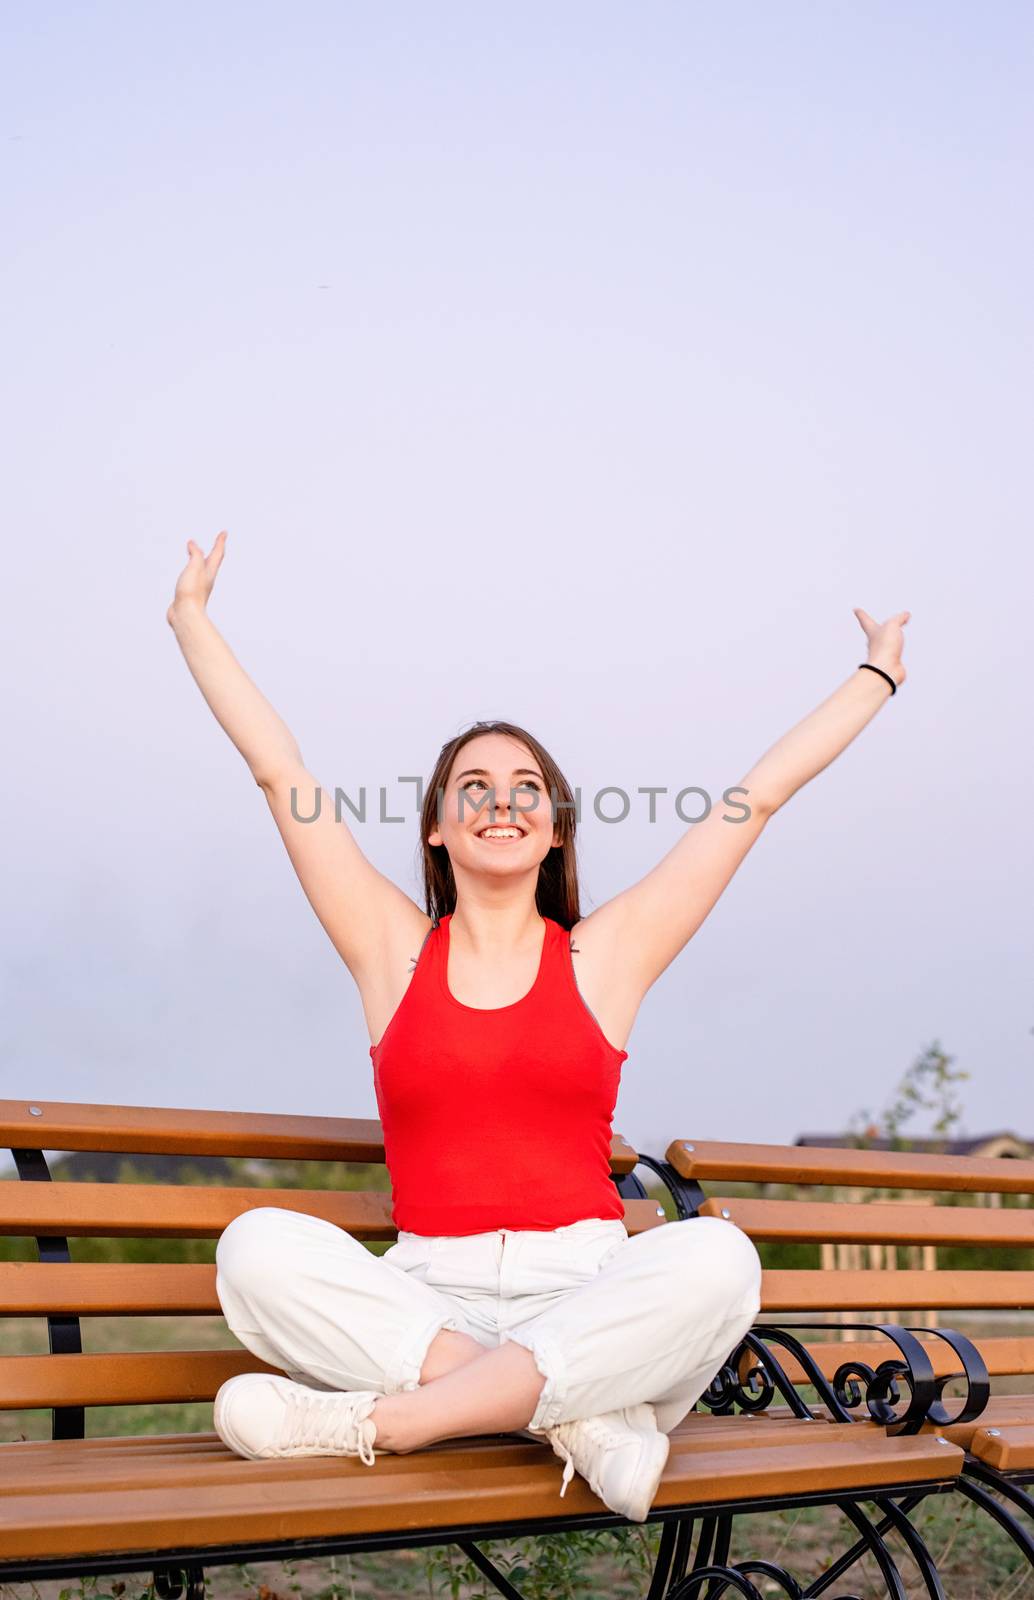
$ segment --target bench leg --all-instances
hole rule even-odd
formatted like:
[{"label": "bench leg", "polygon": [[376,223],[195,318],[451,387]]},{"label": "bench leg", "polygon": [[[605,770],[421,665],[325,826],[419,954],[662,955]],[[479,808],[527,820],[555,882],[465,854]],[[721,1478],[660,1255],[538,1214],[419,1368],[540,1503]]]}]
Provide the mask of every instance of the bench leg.
[{"label": "bench leg", "polygon": [[[693,1516],[665,1518],[661,1526],[661,1536],[646,1600],[663,1600],[674,1595],[679,1584],[685,1578],[694,1527]],[[696,1569],[713,1559],[722,1566],[709,1568],[710,1573],[720,1570],[724,1573],[731,1571],[724,1564],[728,1559],[732,1522],[732,1517],[711,1516],[704,1519],[698,1544]],[[470,1541],[457,1540],[456,1545],[505,1600],[523,1600],[521,1593],[476,1544]],[[739,1592],[752,1598],[757,1590],[749,1586]],[[735,1574],[728,1581],[735,1582]]]},{"label": "bench leg", "polygon": [[[889,1600],[906,1600],[906,1590],[899,1568],[882,1535],[890,1531],[897,1532],[912,1557],[930,1600],[944,1600],[944,1591],[931,1556],[923,1540],[907,1520],[907,1512],[926,1497],[925,1493],[905,1497],[898,1503],[886,1495],[875,1501],[883,1517],[875,1524],[855,1501],[835,1502],[861,1535],[855,1544],[826,1571],[805,1588],[787,1569],[765,1559],[730,1561],[734,1517],[720,1514],[703,1518],[692,1569],[685,1573],[688,1543],[676,1537],[663,1541],[657,1562],[677,1542],[682,1544],[679,1564],[669,1573],[655,1572],[655,1585],[651,1589],[647,1600],[710,1600],[730,1590],[748,1600],[760,1595],[757,1580],[765,1580],[767,1593],[775,1583],[785,1600],[817,1600],[865,1554],[871,1555],[879,1568]],[[691,1537],[692,1519],[680,1519],[679,1533]],[[665,1524],[665,1536],[673,1524]]]},{"label": "bench leg", "polygon": [[[722,1594],[730,1588],[745,1600],[765,1600],[761,1592],[745,1573],[733,1567],[719,1566],[709,1566],[696,1569],[676,1589],[670,1590],[668,1600],[701,1600],[704,1585],[715,1587],[715,1593]],[[793,1597],[794,1591],[786,1591]]]},{"label": "bench leg", "polygon": [[967,1458],[958,1482],[958,1490],[992,1517],[1019,1548],[1030,1564],[1034,1567],[1034,1540],[1026,1528],[1013,1516],[1010,1510],[995,1499],[991,1489],[1029,1516],[1034,1516],[1034,1502],[1028,1494],[1017,1485],[1012,1484],[997,1473],[971,1458]]},{"label": "bench leg", "polygon": [[931,1600],[946,1600],[941,1580],[925,1542],[911,1523],[902,1507],[890,1499],[880,1498],[876,1503],[885,1516],[875,1529],[878,1536],[888,1525],[893,1527],[907,1547],[915,1562]]},{"label": "bench leg", "polygon": [[[47,1317],[48,1341],[51,1354],[82,1354],[81,1328],[78,1316],[55,1316]],[[85,1436],[85,1409],[81,1406],[64,1406],[52,1409],[52,1436],[55,1440],[80,1439]],[[12,1148],[19,1179],[25,1181],[51,1181],[51,1174],[44,1154],[41,1150]],[[53,1262],[70,1263],[71,1259],[67,1237],[55,1235],[37,1236],[35,1241],[40,1262],[49,1263]]]},{"label": "bench leg", "polygon": [[[706,1600],[725,1593],[729,1587],[746,1600],[752,1600],[761,1593],[753,1581],[753,1575],[774,1579],[783,1590],[788,1600],[799,1600],[802,1592],[794,1579],[781,1568],[764,1561],[730,1563],[729,1559],[735,1520],[733,1515],[719,1513],[702,1517],[692,1570],[686,1574],[694,1531],[694,1518],[689,1516],[668,1520],[663,1524],[661,1544],[648,1600]],[[667,1560],[670,1552],[670,1571]]]},{"label": "bench leg", "polygon": [[[991,1516],[1020,1550],[1030,1565],[1034,1567],[1034,1538],[1008,1507],[1013,1506],[1034,1520],[1034,1498],[1023,1489],[972,1457],[968,1457],[954,1489]],[[941,1581],[925,1543],[908,1521],[909,1514],[926,1495],[913,1494],[896,1502],[888,1497],[880,1497],[875,1502],[885,1515],[871,1530],[881,1541],[884,1534],[893,1529],[899,1533],[914,1559],[931,1600],[943,1600],[944,1593]],[[868,1547],[864,1537],[841,1557],[806,1592],[807,1600],[813,1600],[862,1556]],[[994,1498],[997,1493],[1010,1504],[1005,1507]]]},{"label": "bench leg", "polygon": [[[648,1593],[647,1600],[664,1600],[670,1592],[669,1583],[674,1583],[685,1574],[686,1559],[692,1535],[693,1517],[665,1519],[662,1524],[660,1542]],[[520,1592],[474,1542],[457,1540],[456,1545],[505,1600],[525,1600]]]},{"label": "bench leg", "polygon": [[522,1595],[476,1544],[470,1541],[456,1540],[457,1546],[488,1580],[506,1600],[525,1600]]},{"label": "bench leg", "polygon": [[[687,1519],[667,1519],[661,1523],[661,1536],[650,1585],[646,1600],[664,1600],[676,1547],[677,1534]],[[691,1527],[693,1519],[688,1519]]]}]

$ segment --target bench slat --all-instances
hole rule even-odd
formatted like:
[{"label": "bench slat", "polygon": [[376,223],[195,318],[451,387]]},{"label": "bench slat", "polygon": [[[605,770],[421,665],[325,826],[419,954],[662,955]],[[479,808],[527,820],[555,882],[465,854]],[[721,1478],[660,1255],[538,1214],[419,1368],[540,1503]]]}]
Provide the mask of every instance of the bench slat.
[{"label": "bench slat", "polygon": [[[1024,1428],[1034,1426],[1034,1395],[992,1397],[978,1419],[960,1423],[924,1423],[921,1431],[940,1433],[952,1443],[964,1449],[970,1449],[977,1434],[983,1429]],[[759,1414],[765,1421],[778,1426],[785,1426],[793,1418],[789,1408],[784,1406],[774,1406]],[[834,1420],[823,1405],[812,1405],[812,1414],[815,1419],[836,1427],[843,1426]],[[883,1425],[865,1416],[863,1411],[850,1426],[880,1429]]]},{"label": "bench slat", "polygon": [[1034,1395],[993,1396],[978,1418],[962,1424],[949,1424],[940,1429],[952,1442],[966,1449],[972,1449],[978,1432],[991,1428],[1015,1428],[1030,1427],[1034,1422]]},{"label": "bench slat", "polygon": [[932,1206],[910,1206],[906,1204],[849,1204],[783,1200],[758,1200],[733,1197],[712,1197],[699,1209],[702,1216],[727,1216],[756,1241],[976,1245],[1017,1247],[1034,1245],[1034,1209],[1009,1209],[954,1205]]},{"label": "bench slat", "polygon": [[1029,1422],[1002,1422],[993,1433],[986,1427],[977,1427],[972,1436],[969,1447],[976,1456],[988,1466],[1004,1472],[1028,1471],[1034,1467],[1034,1425]]},{"label": "bench slat", "polygon": [[666,1158],[684,1178],[728,1182],[770,1182],[793,1185],[820,1185],[927,1189],[955,1192],[1034,1193],[1034,1161],[847,1148],[795,1147],[675,1140],[667,1147]]},{"label": "bench slat", "polygon": [[[351,1457],[262,1463],[245,1461],[227,1451],[191,1462],[187,1457],[149,1461],[146,1473],[125,1471],[130,1457],[92,1453],[68,1489],[33,1491],[31,1474],[41,1465],[38,1451],[19,1464],[17,1443],[0,1451],[0,1544],[7,1560],[145,1549],[195,1548],[210,1544],[457,1526],[473,1521],[513,1521],[600,1512],[604,1509],[580,1475],[572,1481],[561,1506],[558,1495],[559,1466],[549,1445],[517,1440],[476,1449],[449,1440],[449,1449],[379,1457],[373,1470]],[[806,1440],[782,1446],[773,1430],[755,1449],[722,1450],[721,1436],[687,1430],[673,1446],[654,1503],[659,1506],[715,1504],[768,1495],[791,1497],[809,1493],[952,1481],[962,1464],[963,1452],[923,1436],[889,1439],[876,1430],[819,1429],[805,1422]]]},{"label": "bench slat", "polygon": [[[247,1461],[230,1453],[215,1434],[181,1435],[189,1449],[150,1448],[142,1436],[131,1442],[144,1448],[128,1451],[115,1448],[119,1441],[112,1439],[102,1457],[82,1454],[83,1441],[73,1442],[79,1449],[62,1449],[53,1441],[38,1441],[31,1456],[27,1446],[18,1445],[21,1482],[32,1495],[81,1492],[85,1483],[96,1483],[109,1493],[156,1483],[169,1487],[194,1485],[201,1469],[212,1484],[279,1482],[283,1477],[283,1463],[273,1460]],[[772,1445],[787,1451],[810,1450],[815,1436],[807,1424],[785,1412],[777,1416],[716,1417],[704,1412],[686,1416],[671,1434],[671,1450],[676,1453],[720,1448],[724,1456]],[[543,1459],[517,1435],[495,1434],[447,1440],[392,1459],[387,1468],[388,1475],[400,1478],[416,1475],[426,1477],[428,1470],[444,1465],[448,1471],[475,1466],[482,1472],[526,1463],[533,1469]],[[309,1458],[294,1467],[298,1475],[316,1478],[336,1475],[335,1458]],[[831,1439],[851,1453],[849,1435],[834,1428]],[[0,1496],[10,1491],[9,1478],[0,1471]]]},{"label": "bench slat", "polygon": [[[80,1314],[84,1315],[219,1314],[214,1266],[199,1264],[59,1264],[53,1263],[0,1263],[0,1315]],[[1034,1272],[1017,1271],[948,1273],[787,1270],[763,1274],[762,1311],[812,1313],[920,1309],[1028,1309],[1034,1301]],[[630,1234],[639,1231],[627,1216],[632,1209],[654,1211],[653,1201],[626,1201],[626,1219]],[[655,1214],[647,1217],[647,1226],[663,1225]]]},{"label": "bench slat", "polygon": [[[91,1151],[322,1159],[380,1163],[385,1160],[381,1126],[379,1120],[259,1113],[30,1101],[0,1100],[0,1140],[5,1146],[66,1151]],[[28,1106],[33,1105],[43,1114],[33,1116]]]},{"label": "bench slat", "polygon": [[236,1215],[265,1206],[281,1207],[328,1220],[360,1239],[394,1239],[397,1232],[391,1220],[391,1196],[385,1192],[213,1187],[186,1185],[54,1182],[43,1184],[13,1182],[0,1185],[0,1234],[25,1235],[54,1232],[67,1236],[185,1238],[217,1237]]},{"label": "bench slat", "polygon": [[[11,1100],[0,1100],[0,1144],[12,1148],[42,1148],[55,1151],[100,1151],[340,1160],[369,1163],[384,1163],[383,1135],[379,1120],[255,1113]],[[632,1171],[637,1154],[619,1134],[613,1135],[611,1169],[619,1174]],[[42,1115],[32,1115],[29,1106],[35,1106]]]},{"label": "bench slat", "polygon": [[107,1353],[0,1357],[0,1410],[47,1408],[52,1406],[121,1405],[210,1401],[226,1379],[244,1372],[281,1372],[239,1348],[213,1350]]},{"label": "bench slat", "polygon": [[791,1311],[801,1314],[841,1311],[999,1309],[1029,1310],[1034,1296],[1034,1271],[1007,1271],[928,1272],[920,1270],[882,1271],[791,1270],[768,1271],[763,1275],[762,1310],[769,1313]]},{"label": "bench slat", "polygon": [[[0,1409],[27,1409],[79,1405],[122,1405],[211,1401],[225,1380],[244,1371],[279,1371],[236,1347],[227,1349],[68,1355],[11,1356],[0,1358]],[[840,1365],[849,1359],[872,1367],[897,1356],[890,1342],[862,1340],[807,1344],[823,1375],[831,1379]],[[1034,1375],[1034,1339],[991,1337],[976,1342],[992,1376]],[[938,1377],[961,1370],[959,1361],[946,1342],[936,1339],[923,1342]],[[805,1373],[788,1353],[777,1350],[775,1354],[792,1382],[804,1382]]]},{"label": "bench slat", "polygon": [[215,1292],[215,1267],[204,1264],[72,1263],[0,1262],[0,1315],[169,1315],[222,1314]]},{"label": "bench slat", "polygon": [[[0,1262],[0,1315],[46,1315],[50,1314],[121,1315],[164,1314],[181,1315],[221,1313],[215,1294],[215,1267],[207,1264],[129,1263],[74,1263]],[[630,1237],[666,1224],[664,1214],[653,1199],[623,1200],[625,1225]],[[291,1191],[292,1195],[304,1195],[306,1191]],[[30,1185],[42,1190],[45,1185]]]},{"label": "bench slat", "polygon": [[[0,1184],[0,1234],[23,1236],[53,1232],[66,1236],[186,1238],[217,1237],[235,1216],[258,1207],[281,1207],[328,1220],[359,1239],[384,1240],[397,1237],[391,1218],[391,1196],[385,1192],[213,1187],[203,1186],[57,1182],[34,1184],[13,1182]],[[656,1201],[628,1201],[640,1232],[657,1213]]]}]

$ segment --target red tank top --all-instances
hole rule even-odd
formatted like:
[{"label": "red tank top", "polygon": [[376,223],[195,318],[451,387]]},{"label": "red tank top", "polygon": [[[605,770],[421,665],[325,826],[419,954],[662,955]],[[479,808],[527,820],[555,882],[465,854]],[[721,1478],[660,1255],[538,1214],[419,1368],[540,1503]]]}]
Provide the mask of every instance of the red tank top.
[{"label": "red tank top", "polygon": [[453,997],[447,982],[450,912],[428,931],[407,989],[380,1042],[370,1049],[397,1229],[425,1235],[461,1235],[500,1229],[550,1230],[585,1218],[624,1219],[624,1204],[610,1176],[612,1121],[626,1050],[618,1050],[606,1038],[579,991],[570,958],[570,935],[556,920],[545,918],[544,941],[535,985],[522,999],[501,1008],[470,1008]]}]

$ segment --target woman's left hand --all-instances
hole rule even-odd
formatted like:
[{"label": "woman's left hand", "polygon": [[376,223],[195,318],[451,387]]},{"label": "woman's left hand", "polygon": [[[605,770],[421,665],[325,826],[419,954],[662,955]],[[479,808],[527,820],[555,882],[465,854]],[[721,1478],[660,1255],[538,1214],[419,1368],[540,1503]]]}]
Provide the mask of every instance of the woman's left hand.
[{"label": "woman's left hand", "polygon": [[882,623],[878,623],[862,608],[854,608],[854,613],[865,633],[868,641],[868,662],[891,675],[898,687],[905,681],[906,673],[901,657],[904,643],[903,628],[910,618],[910,612],[904,611],[896,614]]}]

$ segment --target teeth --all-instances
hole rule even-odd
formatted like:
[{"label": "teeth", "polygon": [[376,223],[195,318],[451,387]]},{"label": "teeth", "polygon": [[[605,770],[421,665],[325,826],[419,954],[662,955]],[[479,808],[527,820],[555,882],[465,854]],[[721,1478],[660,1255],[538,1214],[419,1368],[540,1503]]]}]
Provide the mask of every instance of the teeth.
[{"label": "teeth", "polygon": [[482,831],[479,837],[486,838],[512,838],[521,836],[520,830],[513,828],[489,828]]}]

